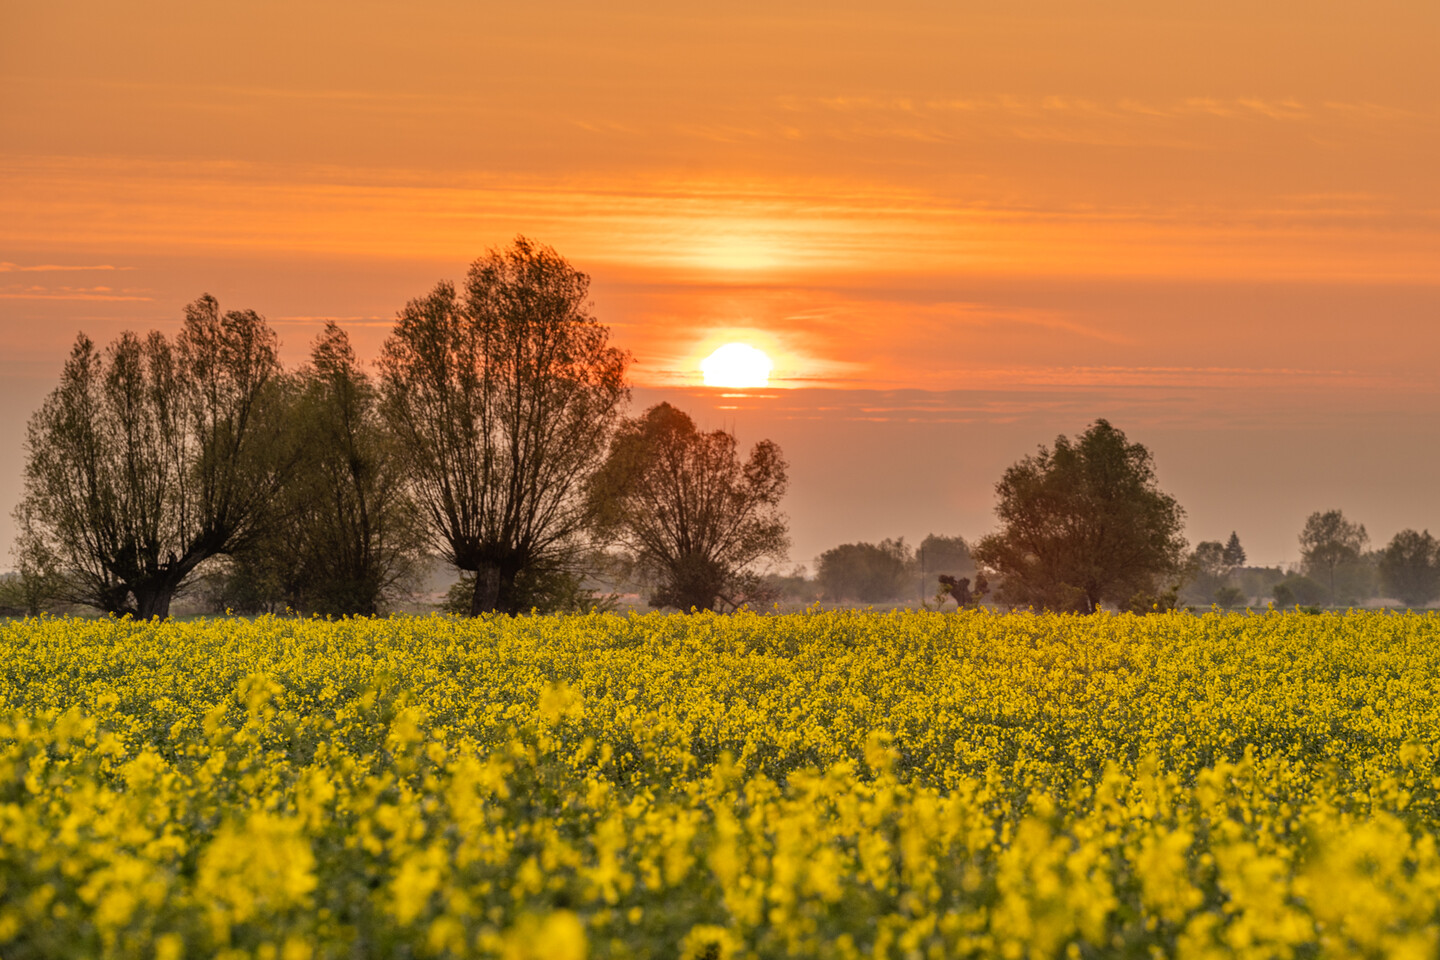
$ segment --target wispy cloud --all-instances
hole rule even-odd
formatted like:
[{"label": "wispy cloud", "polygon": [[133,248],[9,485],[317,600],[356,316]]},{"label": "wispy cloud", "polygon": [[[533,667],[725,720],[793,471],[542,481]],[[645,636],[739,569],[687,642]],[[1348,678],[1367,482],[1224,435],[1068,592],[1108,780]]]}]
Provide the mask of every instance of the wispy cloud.
[{"label": "wispy cloud", "polygon": [[44,264],[24,265],[11,262],[0,261],[0,273],[63,272],[84,272],[130,270],[134,268],[107,264],[79,265]]},{"label": "wispy cloud", "polygon": [[[571,256],[589,263],[726,279],[862,272],[1213,276],[1433,278],[1433,238],[1440,225],[1440,212],[1386,197],[1336,216],[1335,208],[1265,196],[1263,206],[1186,198],[1100,205],[1025,197],[952,195],[873,180],[751,177],[545,178],[482,176],[427,182],[419,173],[347,171],[234,164],[111,162],[59,158],[5,159],[0,166],[12,187],[0,200],[0,243],[12,248],[39,248],[60,230],[79,248],[179,252],[292,252],[468,261],[488,244],[522,232],[554,243]],[[13,264],[9,272],[63,266]],[[1349,236],[1356,228],[1366,231],[1363,244]]]},{"label": "wispy cloud", "polygon": [[1168,100],[1150,100],[1134,97],[1105,100],[1056,94],[1040,96],[994,95],[959,98],[926,98],[866,96],[780,97],[774,101],[776,107],[791,114],[816,113],[838,115],[888,114],[918,118],[934,118],[949,115],[968,117],[987,115],[1029,119],[1065,115],[1095,120],[1129,122],[1203,115],[1237,119],[1256,114],[1277,120],[1302,121],[1318,119],[1327,112],[1377,120],[1417,119],[1421,116],[1407,109],[1366,102],[1325,100],[1308,102],[1293,98],[1236,97],[1228,98],[1197,96]]},{"label": "wispy cloud", "polygon": [[152,302],[153,298],[136,291],[123,290],[119,291],[107,286],[79,287],[50,287],[33,285],[29,286],[12,284],[0,286],[0,299],[11,300],[97,301],[104,302]]}]

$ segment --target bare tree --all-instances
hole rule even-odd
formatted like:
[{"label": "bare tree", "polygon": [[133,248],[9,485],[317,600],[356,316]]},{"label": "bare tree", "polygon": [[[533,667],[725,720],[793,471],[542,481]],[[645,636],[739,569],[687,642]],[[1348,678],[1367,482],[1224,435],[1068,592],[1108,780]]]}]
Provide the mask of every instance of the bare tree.
[{"label": "bare tree", "polygon": [[472,264],[462,297],[447,281],[405,307],[381,351],[385,416],[398,438],[416,495],[440,550],[458,569],[476,573],[471,612],[515,612],[515,577],[532,565],[553,560],[581,530],[585,520],[584,485],[602,457],[628,389],[625,377],[629,354],[608,345],[609,331],[588,312],[589,279],[552,250],[519,236],[508,251],[492,251]]},{"label": "bare tree", "polygon": [[183,328],[173,344],[156,331],[144,339],[126,332],[101,353],[87,336],[78,336],[58,385],[29,423],[27,438],[26,496],[16,516],[25,515],[26,550],[52,557],[71,587],[71,600],[111,612],[165,617],[175,594],[205,559],[235,548],[256,533],[286,471],[273,404],[280,373],[274,333],[253,310],[222,313],[208,294],[187,307]]},{"label": "bare tree", "polygon": [[687,414],[664,402],[620,426],[606,461],[591,487],[591,502],[599,535],[623,546],[659,583],[651,604],[688,610],[735,606],[748,600],[761,583],[749,566],[764,558],[783,559],[788,545],[785,519],[778,506],[787,484],[787,466],[778,445],[765,439],[755,445],[747,461],[740,462],[735,436],[724,431],[700,432]]}]

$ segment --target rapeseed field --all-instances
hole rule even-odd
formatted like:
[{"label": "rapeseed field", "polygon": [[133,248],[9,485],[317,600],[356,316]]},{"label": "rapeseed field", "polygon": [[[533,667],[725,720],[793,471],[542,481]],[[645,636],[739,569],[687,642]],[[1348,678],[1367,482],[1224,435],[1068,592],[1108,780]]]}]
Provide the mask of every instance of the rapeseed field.
[{"label": "rapeseed field", "polygon": [[1436,957],[1440,946],[1440,769],[1440,617],[1405,614],[1091,616],[822,612],[793,615],[612,616],[171,622],[46,619],[0,625],[0,957],[323,957],[895,957]]}]

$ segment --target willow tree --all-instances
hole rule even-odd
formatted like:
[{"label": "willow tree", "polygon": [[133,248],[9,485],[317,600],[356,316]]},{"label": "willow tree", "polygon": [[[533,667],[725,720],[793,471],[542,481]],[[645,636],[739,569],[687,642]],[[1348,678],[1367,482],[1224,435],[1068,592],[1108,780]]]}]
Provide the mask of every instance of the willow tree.
[{"label": "willow tree", "polygon": [[173,343],[157,331],[143,338],[127,331],[102,351],[85,334],[78,335],[57,386],[27,425],[25,497],[16,515],[24,518],[25,549],[49,555],[69,585],[69,599],[117,614],[131,613],[143,618],[167,616],[173,597],[205,559],[230,551],[257,533],[286,473],[277,408],[280,377],[275,334],[253,310],[222,313],[208,294],[186,307],[184,325]]},{"label": "willow tree", "polygon": [[788,544],[787,524],[778,506],[787,486],[787,465],[777,444],[767,439],[757,443],[742,463],[734,435],[724,431],[700,432],[687,414],[664,402],[620,426],[603,469],[597,474],[590,493],[595,524],[602,537],[620,545],[658,582],[651,604],[688,610],[740,605],[758,582],[750,566],[764,558],[783,559]]},{"label": "willow tree", "polygon": [[414,491],[435,540],[448,562],[476,576],[470,612],[517,612],[516,576],[564,555],[585,524],[585,485],[600,461],[628,391],[625,378],[629,355],[609,345],[609,331],[589,312],[589,279],[551,249],[519,237],[507,251],[492,251],[472,264],[462,291],[443,281],[427,296],[407,303],[382,351],[383,410],[400,446]]}]

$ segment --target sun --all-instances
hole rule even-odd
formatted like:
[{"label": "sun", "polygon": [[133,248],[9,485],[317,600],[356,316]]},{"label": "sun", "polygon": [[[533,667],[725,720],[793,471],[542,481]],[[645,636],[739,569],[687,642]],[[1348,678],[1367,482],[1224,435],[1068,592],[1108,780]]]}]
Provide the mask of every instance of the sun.
[{"label": "sun", "polygon": [[710,386],[741,389],[766,387],[773,367],[771,360],[764,352],[750,345],[741,343],[728,343],[718,348],[700,363],[705,385]]}]

